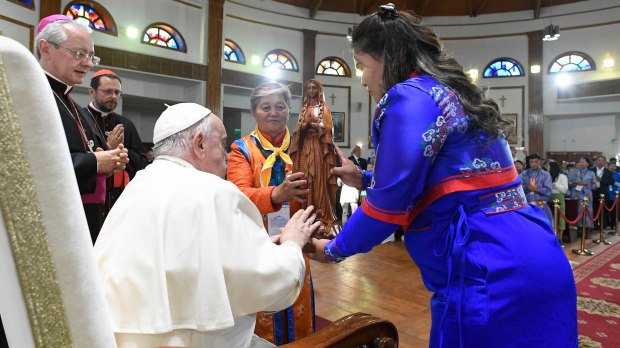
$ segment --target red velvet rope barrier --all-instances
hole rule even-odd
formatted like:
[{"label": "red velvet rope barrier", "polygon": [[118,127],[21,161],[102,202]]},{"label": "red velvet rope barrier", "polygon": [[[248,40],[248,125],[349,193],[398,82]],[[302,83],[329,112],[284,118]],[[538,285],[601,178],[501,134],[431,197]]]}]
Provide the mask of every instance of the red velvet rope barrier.
[{"label": "red velvet rope barrier", "polygon": [[605,206],[606,211],[611,212],[615,209],[618,199],[616,199],[618,198],[614,199],[614,201],[613,205],[609,208],[608,209],[606,203]]},{"label": "red velvet rope barrier", "polygon": [[586,210],[588,215],[592,221],[592,222],[596,222],[599,218],[602,210],[603,205],[599,205],[599,208],[596,214],[596,216],[594,219],[589,211],[590,210]]},{"label": "red velvet rope barrier", "polygon": [[[606,204],[604,203],[600,205],[596,215],[596,218],[593,218],[590,212],[587,208],[587,206],[585,210],[587,214],[593,222],[596,222],[600,216],[602,208],[605,207],[605,209],[609,212],[613,211],[615,209],[616,205],[618,202],[618,198],[616,197],[613,204],[610,208],[607,208]],[[582,218],[583,214],[583,208],[582,210],[575,219],[576,220],[569,220],[562,211],[561,209],[557,209],[560,215],[565,221],[568,225],[573,225],[575,224]]]},{"label": "red velvet rope barrier", "polygon": [[[582,218],[583,214],[583,210],[579,213],[575,220],[569,220],[562,211],[562,210],[559,209],[557,210],[561,216],[566,222],[569,225],[574,225]],[[587,208],[586,209],[587,211]]]}]

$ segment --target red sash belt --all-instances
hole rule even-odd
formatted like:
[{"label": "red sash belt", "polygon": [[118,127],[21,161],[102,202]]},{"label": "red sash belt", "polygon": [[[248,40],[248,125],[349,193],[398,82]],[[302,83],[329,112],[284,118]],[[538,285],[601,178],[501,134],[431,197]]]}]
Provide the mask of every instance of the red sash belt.
[{"label": "red sash belt", "polygon": [[367,198],[362,204],[362,209],[367,215],[382,221],[401,225],[406,230],[414,219],[420,215],[425,210],[436,200],[446,195],[456,192],[480,190],[494,187],[498,187],[512,183],[519,176],[513,164],[509,166],[502,168],[480,172],[461,174],[445,178],[434,184],[426,191],[422,195],[422,199],[413,208],[406,211],[391,211],[380,208],[374,205]]}]

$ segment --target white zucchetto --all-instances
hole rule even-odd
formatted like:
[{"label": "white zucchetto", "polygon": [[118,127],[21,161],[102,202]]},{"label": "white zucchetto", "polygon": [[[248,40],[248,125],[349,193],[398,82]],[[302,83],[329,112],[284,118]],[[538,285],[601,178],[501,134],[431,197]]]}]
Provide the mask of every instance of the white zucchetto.
[{"label": "white zucchetto", "polygon": [[168,137],[190,127],[205,117],[211,114],[211,110],[201,105],[194,103],[180,103],[168,107],[161,115],[154,126],[153,139],[154,145]]}]

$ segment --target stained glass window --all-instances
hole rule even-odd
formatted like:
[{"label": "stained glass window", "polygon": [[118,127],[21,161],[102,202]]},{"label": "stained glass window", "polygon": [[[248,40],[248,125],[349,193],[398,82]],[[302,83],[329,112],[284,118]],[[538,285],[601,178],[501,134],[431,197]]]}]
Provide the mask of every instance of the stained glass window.
[{"label": "stained glass window", "polygon": [[9,0],[9,1],[17,4],[34,10],[34,1],[32,0]]},{"label": "stained glass window", "polygon": [[284,50],[280,49],[276,49],[268,52],[264,60],[263,65],[265,67],[273,67],[285,70],[298,71],[298,66],[296,61],[294,57],[288,52]]},{"label": "stained glass window", "polygon": [[583,53],[577,52],[569,52],[561,55],[555,59],[549,68],[549,73],[568,72],[595,70],[594,61],[590,57]]},{"label": "stained glass window", "polygon": [[144,33],[142,42],[160,47],[166,48],[183,52],[187,52],[185,41],[179,32],[170,25],[162,23],[157,23],[149,26]]},{"label": "stained glass window", "polygon": [[245,64],[245,57],[240,47],[233,41],[229,39],[226,39],[224,45],[224,60],[227,61],[236,63]]},{"label": "stained glass window", "polygon": [[76,2],[74,1],[65,7],[65,14],[73,19],[86,25],[97,31],[104,32],[116,35],[116,26],[114,20],[106,9],[96,2]]},{"label": "stained glass window", "polygon": [[484,78],[505,77],[510,77],[523,76],[524,74],[523,69],[520,64],[513,59],[509,58],[499,58],[490,63],[484,70]]},{"label": "stained glass window", "polygon": [[350,77],[351,73],[350,69],[346,62],[340,58],[336,57],[327,57],[321,61],[318,65],[316,69],[316,75],[326,75],[339,76]]}]

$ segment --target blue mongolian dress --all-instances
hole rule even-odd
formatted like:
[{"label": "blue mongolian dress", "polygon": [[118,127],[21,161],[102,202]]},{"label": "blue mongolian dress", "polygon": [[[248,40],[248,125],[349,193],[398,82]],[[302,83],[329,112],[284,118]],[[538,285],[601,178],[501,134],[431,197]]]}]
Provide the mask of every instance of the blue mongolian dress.
[{"label": "blue mongolian dress", "polygon": [[[596,181],[594,172],[587,169],[574,169],[572,173],[570,174],[568,180],[570,185],[571,199],[579,199],[578,206],[578,214],[583,210],[582,203],[584,198],[588,198],[587,208],[591,215],[594,215],[592,202],[593,200],[592,189],[595,185]],[[593,228],[593,220],[586,214],[586,228]],[[577,223],[578,228],[581,228],[583,220],[579,219]],[[586,182],[586,185],[576,185],[575,182]]]},{"label": "blue mongolian dress", "polygon": [[421,75],[396,85],[387,92],[378,105],[372,128],[376,156],[375,173],[362,173],[364,184],[368,187],[366,200],[347,222],[336,238],[327,244],[324,254],[329,261],[336,262],[356,253],[367,252],[401,226],[405,229],[405,243],[409,253],[419,268],[426,287],[434,293],[430,302],[432,317],[430,347],[518,347],[577,348],[576,289],[570,265],[553,232],[548,219],[540,209],[527,203],[505,139],[501,136],[491,141],[464,112],[456,93],[429,76]]}]

